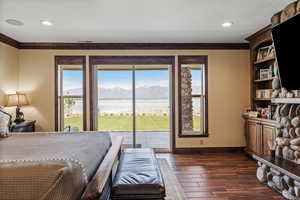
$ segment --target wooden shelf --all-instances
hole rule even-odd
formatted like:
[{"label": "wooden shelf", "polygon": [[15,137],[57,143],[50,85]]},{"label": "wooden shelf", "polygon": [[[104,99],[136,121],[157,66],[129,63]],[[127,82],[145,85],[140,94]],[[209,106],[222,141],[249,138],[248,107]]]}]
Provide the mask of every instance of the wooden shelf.
[{"label": "wooden shelf", "polygon": [[277,125],[279,123],[275,120],[265,118],[257,117],[251,117],[245,114],[243,116],[244,118],[249,120],[253,120],[266,123]]},{"label": "wooden shelf", "polygon": [[286,175],[299,182],[300,180],[300,166],[297,164],[285,159],[279,157],[275,157],[262,155],[258,155],[254,153],[253,155],[252,153],[252,157],[256,160],[267,165],[268,166]]},{"label": "wooden shelf", "polygon": [[262,60],[256,61],[255,60],[254,65],[255,65],[267,62],[272,61],[272,60],[275,61],[275,57],[270,57]]},{"label": "wooden shelf", "polygon": [[291,104],[300,104],[300,98],[273,98],[272,101],[272,103],[276,103]]},{"label": "wooden shelf", "polygon": [[255,101],[271,101],[271,98],[254,98]]},{"label": "wooden shelf", "polygon": [[273,78],[266,79],[254,80],[255,83],[266,82],[267,81],[271,81],[276,77],[271,77]]}]

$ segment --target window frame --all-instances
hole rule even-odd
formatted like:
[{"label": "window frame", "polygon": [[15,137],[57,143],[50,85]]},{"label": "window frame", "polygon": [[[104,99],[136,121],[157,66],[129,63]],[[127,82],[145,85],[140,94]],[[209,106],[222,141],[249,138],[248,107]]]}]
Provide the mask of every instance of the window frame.
[{"label": "window frame", "polygon": [[82,87],[83,93],[82,98],[80,95],[80,99],[81,97],[83,101],[83,131],[87,131],[86,110],[86,60],[86,56],[81,56],[77,55],[79,56],[55,56],[55,131],[63,131],[65,127],[62,127],[63,122],[62,118],[63,118],[61,110],[62,105],[59,105],[60,101],[61,103],[62,101],[58,99],[62,97],[59,93],[62,89],[60,84],[62,76],[61,77],[61,72],[59,69],[59,65],[82,65]]},{"label": "window frame", "polygon": [[[178,122],[179,131],[178,135],[180,138],[189,137],[196,137],[194,138],[201,137],[207,137],[209,136],[208,129],[208,56],[202,55],[196,55],[192,56],[187,55],[183,56],[178,56],[178,68],[177,72],[178,82],[178,115],[179,113]],[[204,96],[204,102],[205,100],[204,107],[204,115],[203,113],[204,119],[204,126],[203,133],[199,134],[183,134],[182,127],[182,111],[181,100],[182,96],[181,91],[181,83],[182,85],[181,76],[181,71],[182,65],[186,65],[188,64],[203,64],[204,66],[204,82],[203,80],[204,85],[202,93],[204,93],[204,95],[192,95],[192,99],[193,98],[197,96],[202,97]]]}]

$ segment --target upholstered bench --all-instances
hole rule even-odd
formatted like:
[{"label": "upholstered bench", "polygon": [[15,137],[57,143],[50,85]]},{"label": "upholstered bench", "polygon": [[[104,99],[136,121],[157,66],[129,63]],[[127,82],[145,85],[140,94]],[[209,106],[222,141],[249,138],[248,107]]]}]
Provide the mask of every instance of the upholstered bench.
[{"label": "upholstered bench", "polygon": [[163,179],[153,150],[151,149],[126,149],[122,152],[118,169],[115,178],[113,182],[112,191],[112,200],[133,200],[140,199],[138,200],[157,199],[164,199],[165,195],[165,188]]}]

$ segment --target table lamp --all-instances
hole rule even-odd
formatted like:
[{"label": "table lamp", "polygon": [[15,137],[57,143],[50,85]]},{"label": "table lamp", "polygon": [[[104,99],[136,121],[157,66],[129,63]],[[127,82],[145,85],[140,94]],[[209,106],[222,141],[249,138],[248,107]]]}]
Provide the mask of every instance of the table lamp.
[{"label": "table lamp", "polygon": [[17,106],[16,109],[16,119],[14,121],[16,124],[24,122],[24,115],[22,111],[20,110],[22,106],[29,105],[27,98],[25,94],[15,93],[17,94],[9,94],[7,98],[7,105],[8,107],[13,106]]}]

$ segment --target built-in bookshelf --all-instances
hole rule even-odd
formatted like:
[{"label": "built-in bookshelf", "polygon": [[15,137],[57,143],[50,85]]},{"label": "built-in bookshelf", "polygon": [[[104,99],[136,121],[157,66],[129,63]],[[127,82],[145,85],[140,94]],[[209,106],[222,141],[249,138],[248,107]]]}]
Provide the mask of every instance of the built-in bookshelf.
[{"label": "built-in bookshelf", "polygon": [[[255,51],[256,55],[254,53],[253,72],[253,89],[254,91],[253,108],[266,108],[267,110],[269,102],[271,103],[271,98],[273,90],[272,89],[272,82],[274,78],[276,75],[275,60],[272,41],[269,41],[269,42],[259,45]],[[263,53],[265,49],[267,52]],[[265,55],[260,55],[260,54],[264,54]]]},{"label": "built-in bookshelf", "polygon": [[[275,65],[276,63],[275,55],[275,51],[271,35],[271,27],[266,27],[266,28],[248,38],[250,43],[251,63],[251,110],[255,111],[259,111],[259,117],[266,118],[272,118],[272,113],[274,110],[273,104],[271,100],[273,90],[272,89],[272,82],[277,74]],[[261,115],[263,109],[263,113],[267,113],[269,114]]]}]

